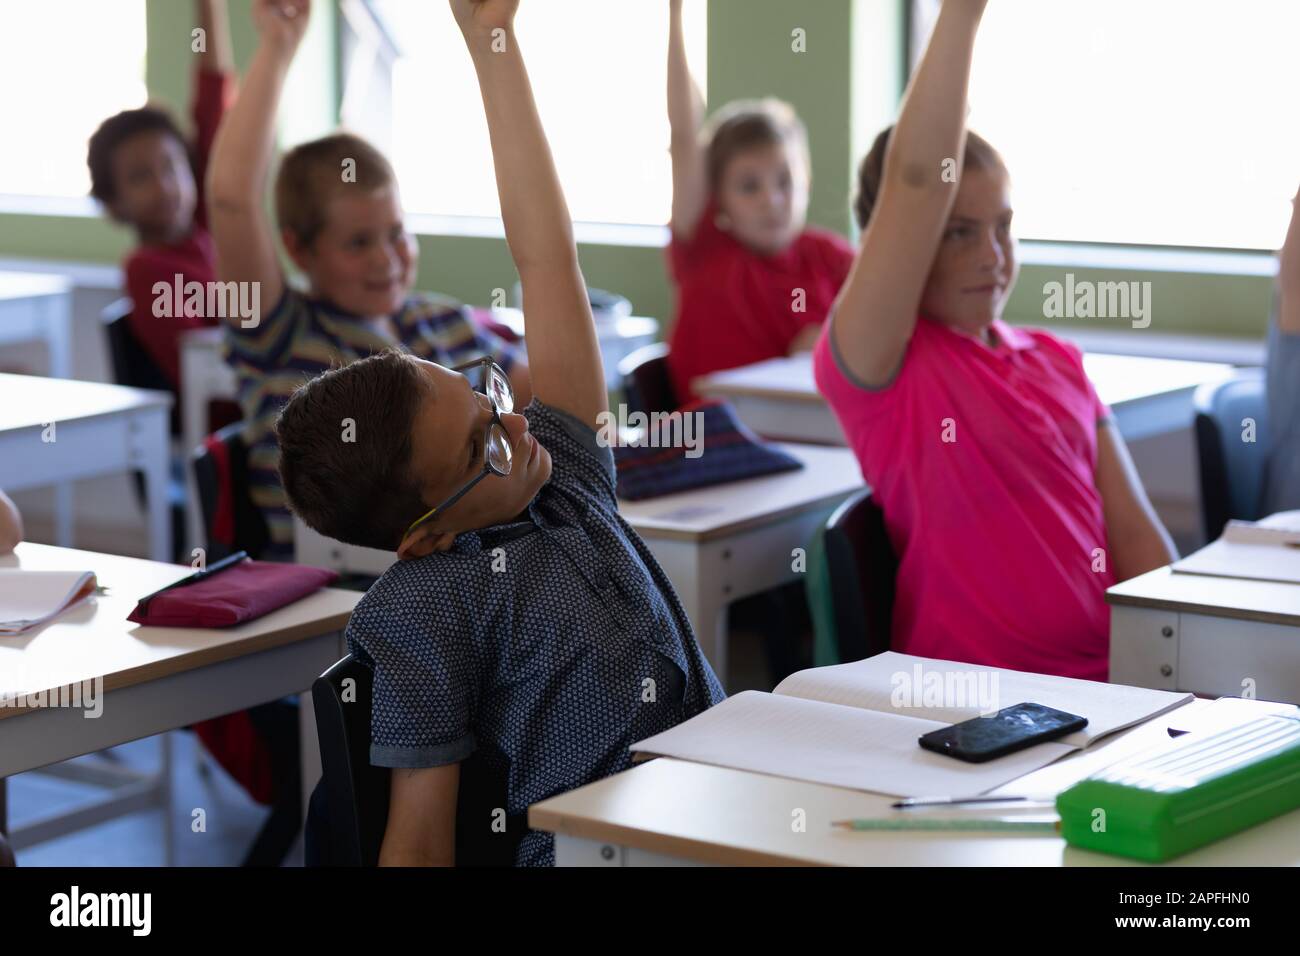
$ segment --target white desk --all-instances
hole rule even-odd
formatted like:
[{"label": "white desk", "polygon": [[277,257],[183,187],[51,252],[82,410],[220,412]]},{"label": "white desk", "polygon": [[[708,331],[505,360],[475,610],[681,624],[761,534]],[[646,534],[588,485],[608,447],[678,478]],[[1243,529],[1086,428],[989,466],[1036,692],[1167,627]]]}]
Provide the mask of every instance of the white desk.
[{"label": "white desk", "polygon": [[69,378],[72,373],[71,333],[72,325],[72,283],[62,276],[31,273],[0,271],[0,345],[39,339],[46,341],[49,354],[49,373],[54,378]]},{"label": "white desk", "polygon": [[71,483],[78,479],[126,471],[139,471],[144,473],[150,554],[156,560],[170,560],[172,550],[171,521],[167,492],[169,473],[169,411],[173,400],[169,393],[70,380],[0,374],[0,487],[8,491],[56,485],[56,541],[62,546],[72,545],[74,512]]},{"label": "white desk", "polygon": [[[831,828],[831,820],[891,815],[892,797],[665,758],[661,758],[530,807],[529,826],[556,834],[556,856],[558,865],[616,866],[694,864],[719,865],[976,866],[1149,866],[1140,862],[1067,846],[1057,835],[906,832],[851,832]],[[1166,729],[1190,708],[1203,708],[1208,702],[1196,701],[997,789],[995,794],[1053,796],[1114,760],[1168,738]],[[1300,811],[1295,811],[1170,861],[1174,866],[1300,866]],[[794,826],[794,810],[804,810],[806,829],[800,833]]]},{"label": "white desk", "polygon": [[[6,777],[309,690],[314,679],[345,654],[342,631],[361,593],[328,588],[247,624],[222,630],[142,627],[125,620],[139,598],[191,572],[187,567],[25,543],[13,555],[0,558],[0,567],[39,570],[92,570],[109,591],[28,634],[0,639],[0,690],[47,690],[102,679],[102,716],[88,718],[81,709],[0,707],[0,786]],[[167,780],[145,793],[136,793],[112,806],[101,804],[55,820],[41,820],[13,833],[14,846],[20,847],[168,799]],[[300,698],[304,805],[321,772],[309,693]],[[21,686],[5,684],[26,675]]]},{"label": "white desk", "polygon": [[1111,608],[1110,681],[1118,683],[1220,696],[1253,696],[1260,699],[1300,703],[1300,585],[1177,573],[1166,566],[1110,588],[1106,596]]},{"label": "white desk", "polygon": [[620,502],[620,513],[646,542],[674,586],[695,631],[700,647],[724,683],[727,671],[727,605],[801,578],[801,572],[795,571],[795,549],[803,549],[804,558],[815,533],[843,500],[863,487],[860,470],[851,450],[807,445],[784,444],[776,446],[805,462],[802,469],[636,502]]},{"label": "white desk", "polygon": [[[620,513],[643,538],[673,584],[694,629],[703,652],[724,682],[727,665],[727,608],[730,603],[799,579],[793,549],[805,549],[837,505],[864,486],[855,458],[848,449],[789,444],[777,446],[805,462],[802,470],[713,486],[638,502],[620,502]],[[394,553],[346,545],[323,537],[295,519],[295,549],[297,562],[347,573],[381,574],[395,561]]]},{"label": "white desk", "polygon": [[[699,380],[695,389],[702,395],[727,399],[736,407],[740,419],[766,437],[841,445],[847,444],[837,420],[815,386],[810,352],[707,375]],[[1122,435],[1130,442],[1187,428],[1192,420],[1191,396],[1197,386],[1230,374],[1231,366],[1224,364],[1091,353],[1084,355],[1085,369],[1103,402],[1111,407]]]}]

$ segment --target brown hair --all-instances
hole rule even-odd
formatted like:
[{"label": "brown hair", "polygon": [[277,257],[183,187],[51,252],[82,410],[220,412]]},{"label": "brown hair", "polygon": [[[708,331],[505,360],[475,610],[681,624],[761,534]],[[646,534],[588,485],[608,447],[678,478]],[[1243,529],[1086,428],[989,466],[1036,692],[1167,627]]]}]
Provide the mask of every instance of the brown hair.
[{"label": "brown hair", "polygon": [[727,165],[736,155],[751,149],[792,142],[801,152],[805,165],[809,170],[808,141],[806,128],[791,105],[774,97],[760,100],[744,100],[728,104],[714,114],[705,125],[703,134],[706,145],[707,172],[711,191],[716,194]]},{"label": "brown hair", "polygon": [[121,144],[139,134],[149,132],[159,132],[173,136],[190,157],[191,167],[193,171],[193,156],[187,141],[169,112],[159,107],[147,106],[141,108],[123,111],[103,121],[92,135],[88,144],[87,162],[91,181],[91,196],[105,204],[112,203],[117,193],[113,175],[113,155]]},{"label": "brown hair", "polygon": [[[858,189],[853,208],[859,228],[865,229],[879,195],[888,145],[894,127],[890,126],[879,133],[860,165],[858,175]],[[963,160],[963,169],[1006,169],[1005,164],[999,153],[984,139],[976,133],[968,130]]]},{"label": "brown hair", "polygon": [[[367,192],[393,185],[396,178],[391,165],[381,152],[360,137],[349,133],[336,133],[325,137],[298,145],[284,156],[277,173],[274,190],[275,208],[279,227],[288,231],[304,246],[310,245],[325,227],[327,202],[341,187],[354,185]],[[350,160],[355,168],[344,166]]]},{"label": "brown hair", "polygon": [[[292,510],[317,532],[346,543],[387,550],[397,549],[409,524],[426,511],[417,477],[411,473],[412,433],[416,415],[430,384],[412,357],[394,348],[323,373],[297,389],[282,411],[275,426],[280,448],[280,477]],[[350,421],[350,440],[343,440]]]}]

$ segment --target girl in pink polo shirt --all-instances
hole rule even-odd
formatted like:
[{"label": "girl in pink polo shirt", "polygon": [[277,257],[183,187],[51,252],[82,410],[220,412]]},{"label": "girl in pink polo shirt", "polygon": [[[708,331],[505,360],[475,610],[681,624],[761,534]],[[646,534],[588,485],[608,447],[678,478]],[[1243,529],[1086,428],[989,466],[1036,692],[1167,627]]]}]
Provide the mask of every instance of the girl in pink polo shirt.
[{"label": "girl in pink polo shirt", "polygon": [[882,133],[862,164],[856,213],[864,232],[860,251],[813,356],[817,381],[844,428],[881,509],[899,562],[892,632],[893,649],[924,656],[1095,680],[1107,678],[1109,617],[1103,593],[1112,584],[1171,562],[1176,553],[1150,506],[1117,430],[1085,374],[1078,349],[1044,332],[1008,327],[1000,317],[1017,272],[1007,172],[996,150],[963,127],[973,43],[986,0],[946,0],[895,127]]}]

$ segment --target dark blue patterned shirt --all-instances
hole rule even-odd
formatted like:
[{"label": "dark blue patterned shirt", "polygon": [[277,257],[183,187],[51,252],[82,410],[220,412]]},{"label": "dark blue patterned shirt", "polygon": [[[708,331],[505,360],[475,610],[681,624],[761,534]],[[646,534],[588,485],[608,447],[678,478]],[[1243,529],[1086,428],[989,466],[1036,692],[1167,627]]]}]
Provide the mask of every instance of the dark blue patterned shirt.
[{"label": "dark blue patterned shirt", "polygon": [[[464,761],[458,827],[518,841],[513,859],[522,866],[554,863],[553,837],[525,828],[527,806],[630,767],[629,746],[695,715],[724,698],[722,688],[695,641],[691,626],[668,580],[642,540],[618,514],[611,449],[599,445],[594,430],[565,413],[534,401],[525,412],[533,435],[552,454],[553,473],[528,508],[526,520],[459,535],[451,551],[393,565],[357,605],[346,632],[350,650],[374,670],[371,761],[379,767],[424,768]],[[467,805],[465,788],[490,805]],[[471,767],[479,783],[465,779]]]}]

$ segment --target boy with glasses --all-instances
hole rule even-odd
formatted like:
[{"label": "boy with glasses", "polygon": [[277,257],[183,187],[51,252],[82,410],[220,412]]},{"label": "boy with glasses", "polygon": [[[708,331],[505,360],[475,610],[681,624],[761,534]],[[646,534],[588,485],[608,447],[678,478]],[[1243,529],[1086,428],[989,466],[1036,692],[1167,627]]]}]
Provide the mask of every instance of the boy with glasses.
[{"label": "boy with glasses", "polygon": [[396,550],[400,558],[359,603],[347,630],[349,648],[374,671],[371,763],[393,768],[391,800],[380,864],[451,864],[467,846],[496,850],[517,864],[553,864],[553,838],[526,828],[528,805],[630,767],[629,745],[699,713],[724,697],[670,584],[648,549],[618,514],[612,451],[598,443],[596,429],[608,403],[596,337],[567,210],[512,27],[518,0],[450,0],[477,71],[487,117],[507,238],[523,285],[534,400],[523,413],[516,412],[507,376],[489,360],[450,370],[396,351],[383,353],[322,375],[298,391],[280,417],[281,476],[293,508],[313,529],[346,542]]}]

